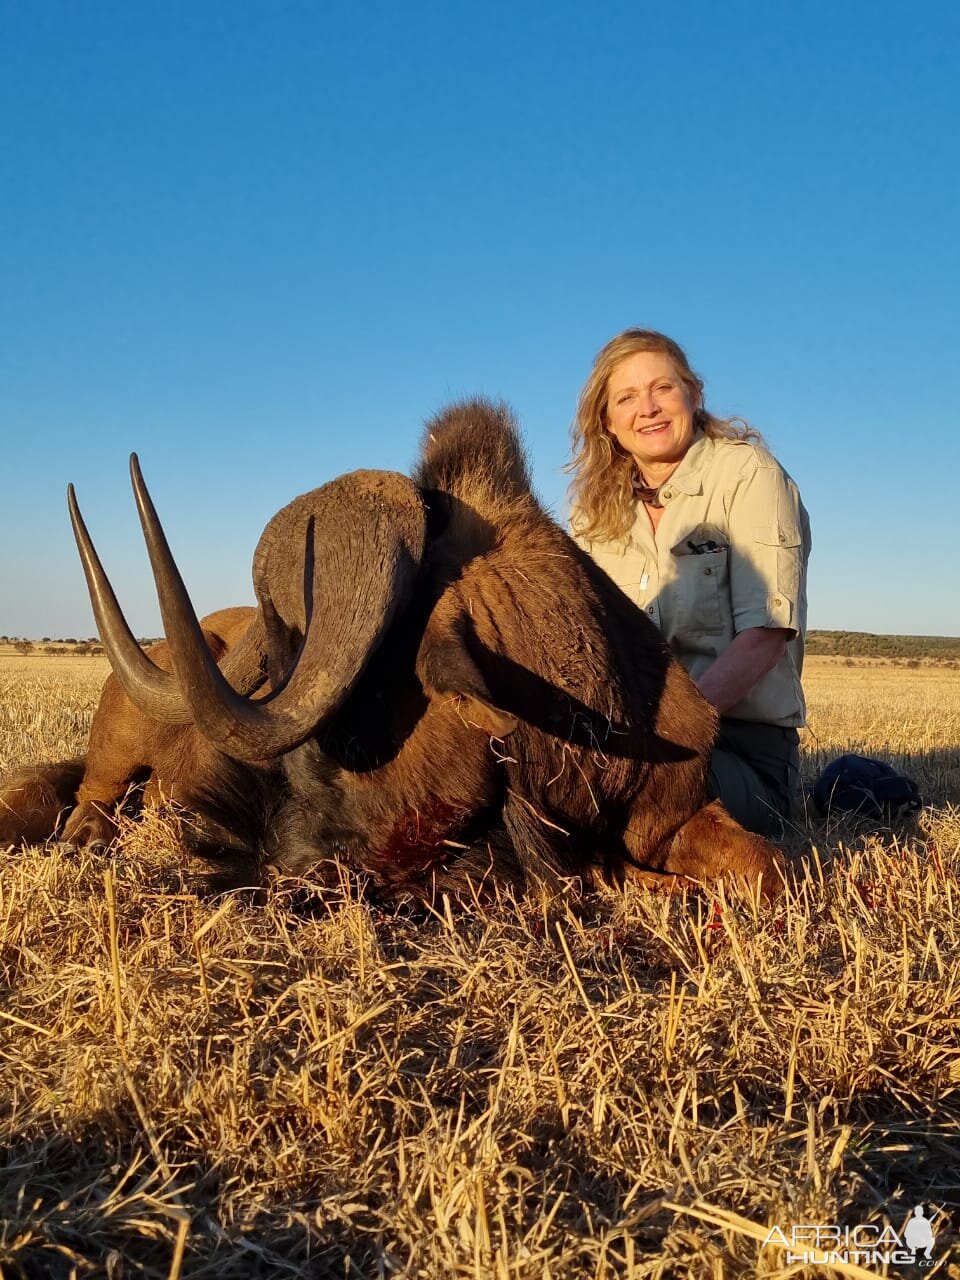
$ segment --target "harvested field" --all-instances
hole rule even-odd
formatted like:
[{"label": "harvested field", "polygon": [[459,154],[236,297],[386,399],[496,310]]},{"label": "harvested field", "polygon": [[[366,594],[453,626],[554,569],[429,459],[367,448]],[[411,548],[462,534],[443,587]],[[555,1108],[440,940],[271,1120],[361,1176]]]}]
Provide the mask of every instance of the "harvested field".
[{"label": "harvested field", "polygon": [[[814,658],[808,666],[807,775],[846,749],[881,756],[917,780],[929,805],[914,829],[868,833],[842,822],[801,819],[790,841],[797,881],[776,908],[698,896],[667,898],[632,889],[579,902],[507,900],[385,912],[300,881],[281,880],[265,896],[200,897],[176,853],[175,820],[157,813],[128,828],[120,848],[98,857],[55,848],[0,852],[0,1276],[274,1277],[279,1276],[537,1278],[960,1274],[960,672],[948,669],[854,668]],[[103,658],[0,657],[0,768],[80,753],[107,666]],[[918,1203],[933,1217],[937,1271],[845,1260],[801,1266],[767,1234],[805,1224],[904,1228]]]}]

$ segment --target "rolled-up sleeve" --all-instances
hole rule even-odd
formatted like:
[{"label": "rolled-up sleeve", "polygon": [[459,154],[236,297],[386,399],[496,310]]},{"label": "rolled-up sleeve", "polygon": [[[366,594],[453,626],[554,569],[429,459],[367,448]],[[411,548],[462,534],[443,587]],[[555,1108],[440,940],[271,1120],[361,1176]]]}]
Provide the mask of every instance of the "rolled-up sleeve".
[{"label": "rolled-up sleeve", "polygon": [[733,495],[729,513],[730,555],[730,591],[735,633],[754,628],[783,628],[795,635],[805,627],[806,564],[810,547],[809,521],[794,482],[771,456],[757,450]]}]

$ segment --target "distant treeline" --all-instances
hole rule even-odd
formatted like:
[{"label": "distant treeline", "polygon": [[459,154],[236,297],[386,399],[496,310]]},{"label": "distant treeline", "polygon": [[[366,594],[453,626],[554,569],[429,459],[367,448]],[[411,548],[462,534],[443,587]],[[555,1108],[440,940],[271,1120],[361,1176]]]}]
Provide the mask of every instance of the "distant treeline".
[{"label": "distant treeline", "polygon": [[812,655],[884,658],[929,659],[952,660],[960,659],[960,637],[891,635],[879,635],[860,632],[813,630],[807,633],[806,652]]},{"label": "distant treeline", "polygon": [[[939,636],[880,635],[863,632],[812,630],[806,636],[806,651],[809,655],[870,658],[960,661],[960,637]],[[54,640],[44,636],[41,642],[20,637],[0,635],[0,645],[9,645],[24,653],[59,654],[63,653],[102,654],[104,650],[99,638]],[[141,647],[149,647],[161,637],[137,639]]]}]

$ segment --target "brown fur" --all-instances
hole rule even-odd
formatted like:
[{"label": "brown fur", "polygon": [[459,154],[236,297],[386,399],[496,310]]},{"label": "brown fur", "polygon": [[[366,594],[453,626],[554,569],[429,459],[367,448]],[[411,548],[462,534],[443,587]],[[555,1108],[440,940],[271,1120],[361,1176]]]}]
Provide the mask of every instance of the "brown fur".
[{"label": "brown fur", "polygon": [[76,790],[83,776],[84,759],[73,759],[52,764],[27,766],[10,775],[0,783],[0,847],[40,843],[58,834],[64,820],[74,805]]},{"label": "brown fur", "polygon": [[[161,798],[189,804],[192,788],[204,785],[208,776],[216,771],[219,753],[190,725],[161,724],[149,718],[131,702],[112,673],[106,680],[91,727],[85,760],[38,766],[11,776],[0,788],[0,843],[29,844],[58,835],[65,842],[81,847],[107,845],[117,836],[116,814],[132,786],[144,782],[143,803],[157,803]],[[201,620],[207,645],[218,662],[245,631],[256,614],[255,608],[243,606],[218,611]],[[162,640],[146,650],[153,661],[164,670],[171,669],[168,645]]]},{"label": "brown fur", "polygon": [[730,816],[719,801],[714,801],[699,810],[680,829],[671,841],[664,864],[664,870],[677,876],[700,881],[712,879],[732,870],[741,882],[771,898],[777,897],[782,887],[786,865],[781,854],[763,837],[747,831]]}]

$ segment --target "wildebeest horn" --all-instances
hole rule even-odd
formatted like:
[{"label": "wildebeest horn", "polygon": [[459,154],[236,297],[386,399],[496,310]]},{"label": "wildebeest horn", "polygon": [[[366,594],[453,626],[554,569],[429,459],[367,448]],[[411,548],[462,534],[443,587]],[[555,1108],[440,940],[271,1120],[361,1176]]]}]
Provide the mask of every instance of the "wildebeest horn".
[{"label": "wildebeest horn", "polygon": [[389,472],[357,472],[340,478],[289,503],[267,526],[255,557],[255,586],[268,633],[268,645],[274,665],[295,636],[303,639],[289,669],[271,671],[276,689],[256,703],[238,695],[225,680],[204,643],[200,627],[134,456],[130,464],[134,489],[158,591],[165,632],[177,680],[199,730],[222,751],[243,760],[274,757],[300,744],[343,703],[395,616],[407,604],[423,553],[427,517],[418,491],[408,478]]},{"label": "wildebeest horn", "polygon": [[[182,696],[176,676],[156,665],[141,649],[129,628],[80,512],[73,484],[68,486],[68,506],[99,632],[114,672],[128,696],[145,713],[161,723],[176,724],[192,723],[194,718],[190,705]],[[230,685],[240,693],[250,693],[263,683],[265,640],[262,619],[257,615],[247,631],[226,654],[221,664],[221,672]]]},{"label": "wildebeest horn", "polygon": [[82,562],[98,630],[115,674],[128,696],[150,717],[164,723],[182,724],[191,722],[194,716],[188,704],[182,697],[175,676],[154,664],[141,649],[129,628],[95,548],[77,504],[74,487],[71,483],[68,487],[68,506],[75,537]]}]

